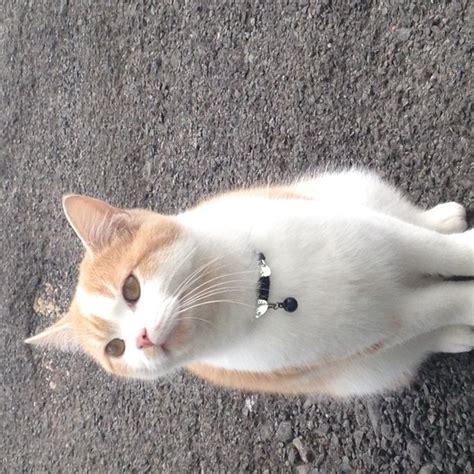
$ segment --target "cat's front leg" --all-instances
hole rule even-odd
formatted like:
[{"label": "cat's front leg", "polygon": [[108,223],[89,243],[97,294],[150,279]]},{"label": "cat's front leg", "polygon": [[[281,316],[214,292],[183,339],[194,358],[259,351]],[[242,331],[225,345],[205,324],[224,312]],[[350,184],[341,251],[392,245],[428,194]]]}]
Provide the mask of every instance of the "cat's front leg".
[{"label": "cat's front leg", "polygon": [[[424,332],[452,325],[462,325],[474,327],[474,281],[438,281],[430,283],[425,286],[409,290],[400,298],[399,307],[399,313],[402,319],[401,330],[401,337],[405,339]],[[442,348],[436,350],[442,351]]]},{"label": "cat's front leg", "polygon": [[[399,312],[403,320],[403,339],[444,326],[457,324],[474,325],[474,279],[470,280],[474,275],[474,229],[458,234],[446,235],[412,226],[399,225],[391,230],[392,248],[396,248],[402,274],[415,279],[416,283],[408,284],[405,292],[401,296],[399,302]],[[466,281],[445,281],[452,277],[468,277]]]},{"label": "cat's front leg", "polygon": [[444,235],[440,233],[413,226],[398,225],[393,227],[391,232],[392,244],[397,248],[401,262],[409,272],[420,277],[426,276],[441,277],[474,277],[474,229],[458,234]]},{"label": "cat's front leg", "polygon": [[343,364],[337,364],[330,370],[333,375],[327,391],[329,395],[345,397],[350,396],[362,396],[396,390],[409,383],[415,374],[419,366],[430,354],[438,352],[465,352],[473,349],[474,343],[474,334],[471,327],[463,325],[445,327],[415,335],[401,343],[395,343],[378,351],[348,361]]},{"label": "cat's front leg", "polygon": [[455,202],[450,202],[446,203],[440,204],[422,213],[421,215],[426,227],[437,231],[438,232],[447,234],[464,232],[468,227],[466,219],[466,211],[463,206]]},{"label": "cat's front leg", "polygon": [[471,326],[467,325],[456,325],[454,326],[450,326],[443,328],[444,330],[439,332],[436,350],[437,352],[456,353],[468,352],[474,349],[474,325]]}]

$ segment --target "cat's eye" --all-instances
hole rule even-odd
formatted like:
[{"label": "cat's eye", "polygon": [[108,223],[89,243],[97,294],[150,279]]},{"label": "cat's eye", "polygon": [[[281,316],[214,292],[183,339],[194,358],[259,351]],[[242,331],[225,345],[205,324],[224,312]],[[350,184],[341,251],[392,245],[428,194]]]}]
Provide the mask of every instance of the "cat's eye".
[{"label": "cat's eye", "polygon": [[138,279],[133,275],[129,275],[126,279],[123,285],[122,290],[122,294],[126,301],[131,303],[135,302],[139,299],[140,295],[140,285]]},{"label": "cat's eye", "polygon": [[112,357],[118,357],[122,356],[125,350],[125,344],[124,340],[118,338],[114,338],[116,339],[113,339],[106,345],[105,350],[106,354],[107,354]]}]

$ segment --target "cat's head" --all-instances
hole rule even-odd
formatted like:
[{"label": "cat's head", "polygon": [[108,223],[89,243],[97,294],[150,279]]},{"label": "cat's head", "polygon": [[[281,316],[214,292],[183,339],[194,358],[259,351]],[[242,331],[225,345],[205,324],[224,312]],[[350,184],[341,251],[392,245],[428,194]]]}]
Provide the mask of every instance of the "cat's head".
[{"label": "cat's head", "polygon": [[197,348],[196,338],[203,329],[188,315],[180,315],[179,289],[192,273],[195,246],[192,239],[174,217],[165,216],[142,210],[125,210],[116,208],[96,199],[71,194],[63,199],[64,210],[69,222],[87,250],[80,267],[78,284],[69,310],[63,318],[42,332],[26,340],[27,343],[51,345],[65,349],[82,349],[97,361],[107,370],[118,375],[137,378],[152,378],[182,365],[190,359]]}]

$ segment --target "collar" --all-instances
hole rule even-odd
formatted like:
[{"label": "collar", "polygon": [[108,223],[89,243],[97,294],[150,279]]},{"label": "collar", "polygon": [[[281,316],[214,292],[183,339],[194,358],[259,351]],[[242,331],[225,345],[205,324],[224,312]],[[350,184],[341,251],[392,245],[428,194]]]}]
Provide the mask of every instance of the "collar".
[{"label": "collar", "polygon": [[259,267],[259,272],[260,276],[258,281],[257,292],[257,298],[256,317],[257,319],[264,315],[269,308],[276,310],[279,309],[283,309],[288,312],[292,312],[296,311],[298,304],[297,300],[292,297],[288,297],[283,300],[283,302],[277,302],[273,303],[269,302],[271,269],[266,262],[265,257],[263,253],[257,253],[257,263]]}]

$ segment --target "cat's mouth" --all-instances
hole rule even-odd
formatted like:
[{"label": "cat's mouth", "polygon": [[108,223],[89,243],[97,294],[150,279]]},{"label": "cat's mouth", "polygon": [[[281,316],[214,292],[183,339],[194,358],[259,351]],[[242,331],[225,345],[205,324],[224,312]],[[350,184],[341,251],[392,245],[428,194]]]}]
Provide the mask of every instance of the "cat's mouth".
[{"label": "cat's mouth", "polygon": [[150,338],[151,341],[155,347],[160,349],[164,355],[169,355],[173,350],[178,349],[182,342],[183,334],[182,321],[178,321],[178,322],[169,327],[164,330],[162,330],[158,327],[151,333]]},{"label": "cat's mouth", "polygon": [[159,344],[160,349],[162,350],[165,354],[169,352],[170,350],[168,342],[168,340],[165,341]]}]

